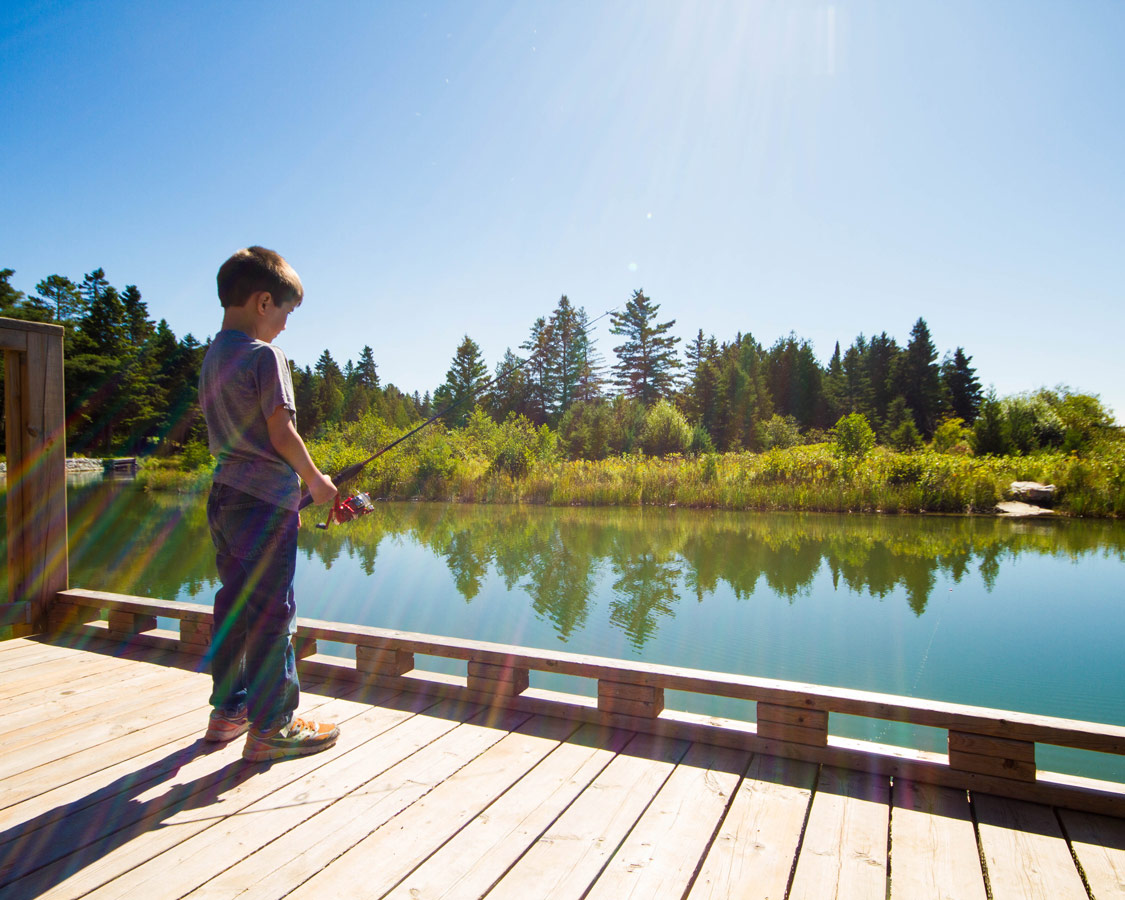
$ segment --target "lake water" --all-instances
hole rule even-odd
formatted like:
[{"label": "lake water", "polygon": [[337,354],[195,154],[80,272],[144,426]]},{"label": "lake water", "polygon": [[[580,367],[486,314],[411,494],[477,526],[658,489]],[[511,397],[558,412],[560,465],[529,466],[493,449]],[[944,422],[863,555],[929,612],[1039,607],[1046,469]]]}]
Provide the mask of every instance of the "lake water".
[{"label": "lake water", "polygon": [[[505,507],[379,503],[374,514],[327,531],[302,528],[296,590],[300,616],[903,695],[1125,725],[1125,591],[1125,524],[1103,521],[737,513],[681,510]],[[209,603],[217,586],[202,497],[139,493],[131,483],[94,480],[70,485],[70,584],[166,599]],[[944,751],[944,732],[832,716],[831,732]],[[1121,761],[1096,754],[1040,748],[1039,767],[1125,781]],[[751,704],[670,694],[669,707],[752,719]],[[594,683],[533,673],[532,685],[577,691]],[[458,672],[464,664],[418,656],[422,668]],[[350,647],[322,647],[325,652],[351,653]]]}]

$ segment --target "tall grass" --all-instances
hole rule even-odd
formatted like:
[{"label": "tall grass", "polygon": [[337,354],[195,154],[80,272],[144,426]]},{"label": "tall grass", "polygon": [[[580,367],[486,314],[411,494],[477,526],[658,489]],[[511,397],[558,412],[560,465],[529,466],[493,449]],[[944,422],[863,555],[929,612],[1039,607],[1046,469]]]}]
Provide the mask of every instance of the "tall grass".
[{"label": "tall grass", "polygon": [[[599,506],[673,506],[715,509],[906,513],[956,513],[989,512],[1006,496],[1011,481],[1030,480],[1056,484],[1056,509],[1078,516],[1119,516],[1125,513],[1125,448],[1116,442],[1084,456],[1054,451],[1019,457],[985,457],[933,451],[897,452],[880,446],[861,459],[839,456],[828,443],[756,452],[657,457],[634,454],[594,461],[559,459],[551,436],[516,423],[502,426],[472,421],[467,428],[451,432],[435,427],[372,462],[348,488],[380,499]],[[368,450],[398,436],[385,428],[378,434],[340,433],[309,443],[311,453],[323,471],[334,472],[368,456]],[[206,490],[210,468],[203,466],[187,472],[145,466],[139,477],[146,487],[161,490]]]}]

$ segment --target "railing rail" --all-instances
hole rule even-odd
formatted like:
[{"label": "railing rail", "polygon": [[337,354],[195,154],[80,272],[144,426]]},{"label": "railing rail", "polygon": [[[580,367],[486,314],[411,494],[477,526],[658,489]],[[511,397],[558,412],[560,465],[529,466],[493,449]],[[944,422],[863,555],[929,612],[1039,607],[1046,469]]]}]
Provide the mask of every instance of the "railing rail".
[{"label": "railing rail", "polygon": [[[412,690],[437,692],[495,704],[858,769],[1116,815],[1125,815],[1125,785],[1036,770],[1035,745],[1046,744],[1125,756],[1125,727],[876,693],[697,670],[299,618],[296,648],[304,670],[323,678],[373,682]],[[81,589],[61,590],[51,610],[51,628],[198,654],[205,653],[211,637],[212,617],[210,606]],[[939,754],[830,735],[829,724],[832,713],[945,729],[948,736],[948,753]],[[664,692],[670,690],[756,702],[756,723],[705,716],[665,708]],[[531,671],[589,678],[597,682],[597,699],[529,687]],[[466,661],[465,676],[447,676],[415,669],[415,654]],[[355,645],[356,661],[316,653],[317,639]],[[157,629],[157,617],[179,620],[179,631]]]}]

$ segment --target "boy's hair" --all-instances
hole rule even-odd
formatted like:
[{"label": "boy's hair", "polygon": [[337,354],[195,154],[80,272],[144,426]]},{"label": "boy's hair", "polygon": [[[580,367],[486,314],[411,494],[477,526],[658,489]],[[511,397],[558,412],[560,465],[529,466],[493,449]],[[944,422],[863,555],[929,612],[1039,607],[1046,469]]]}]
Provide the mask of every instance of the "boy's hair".
[{"label": "boy's hair", "polygon": [[254,292],[267,291],[273,295],[275,305],[283,305],[291,300],[296,307],[303,300],[303,287],[298,275],[282,256],[276,252],[259,246],[252,246],[236,251],[220,268],[217,275],[218,293],[222,308],[243,306]]}]

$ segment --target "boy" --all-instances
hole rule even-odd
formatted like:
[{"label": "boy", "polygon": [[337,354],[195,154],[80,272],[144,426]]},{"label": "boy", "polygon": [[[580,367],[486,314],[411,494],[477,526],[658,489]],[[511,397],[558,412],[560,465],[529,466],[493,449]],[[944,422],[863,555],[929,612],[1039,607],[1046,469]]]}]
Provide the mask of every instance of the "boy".
[{"label": "boy", "polygon": [[218,459],[207,509],[221,586],[216,595],[210,660],[213,674],[212,710],[205,741],[229,741],[249,730],[242,758],[257,761],[309,754],[332,747],[339,733],[336,727],[293,717],[300,696],[292,638],[296,619],[293,585],[296,558],[301,476],[315,502],[324,503],[336,496],[336,485],[316,467],[294,425],[295,405],[289,366],[284,354],[271,343],[285,327],[289,313],[303,300],[303,286],[294,269],[275,251],[255,246],[238,251],[220,267],[216,280],[224,314],[222,328],[210,345],[200,371],[200,401],[208,429],[210,451]]}]

